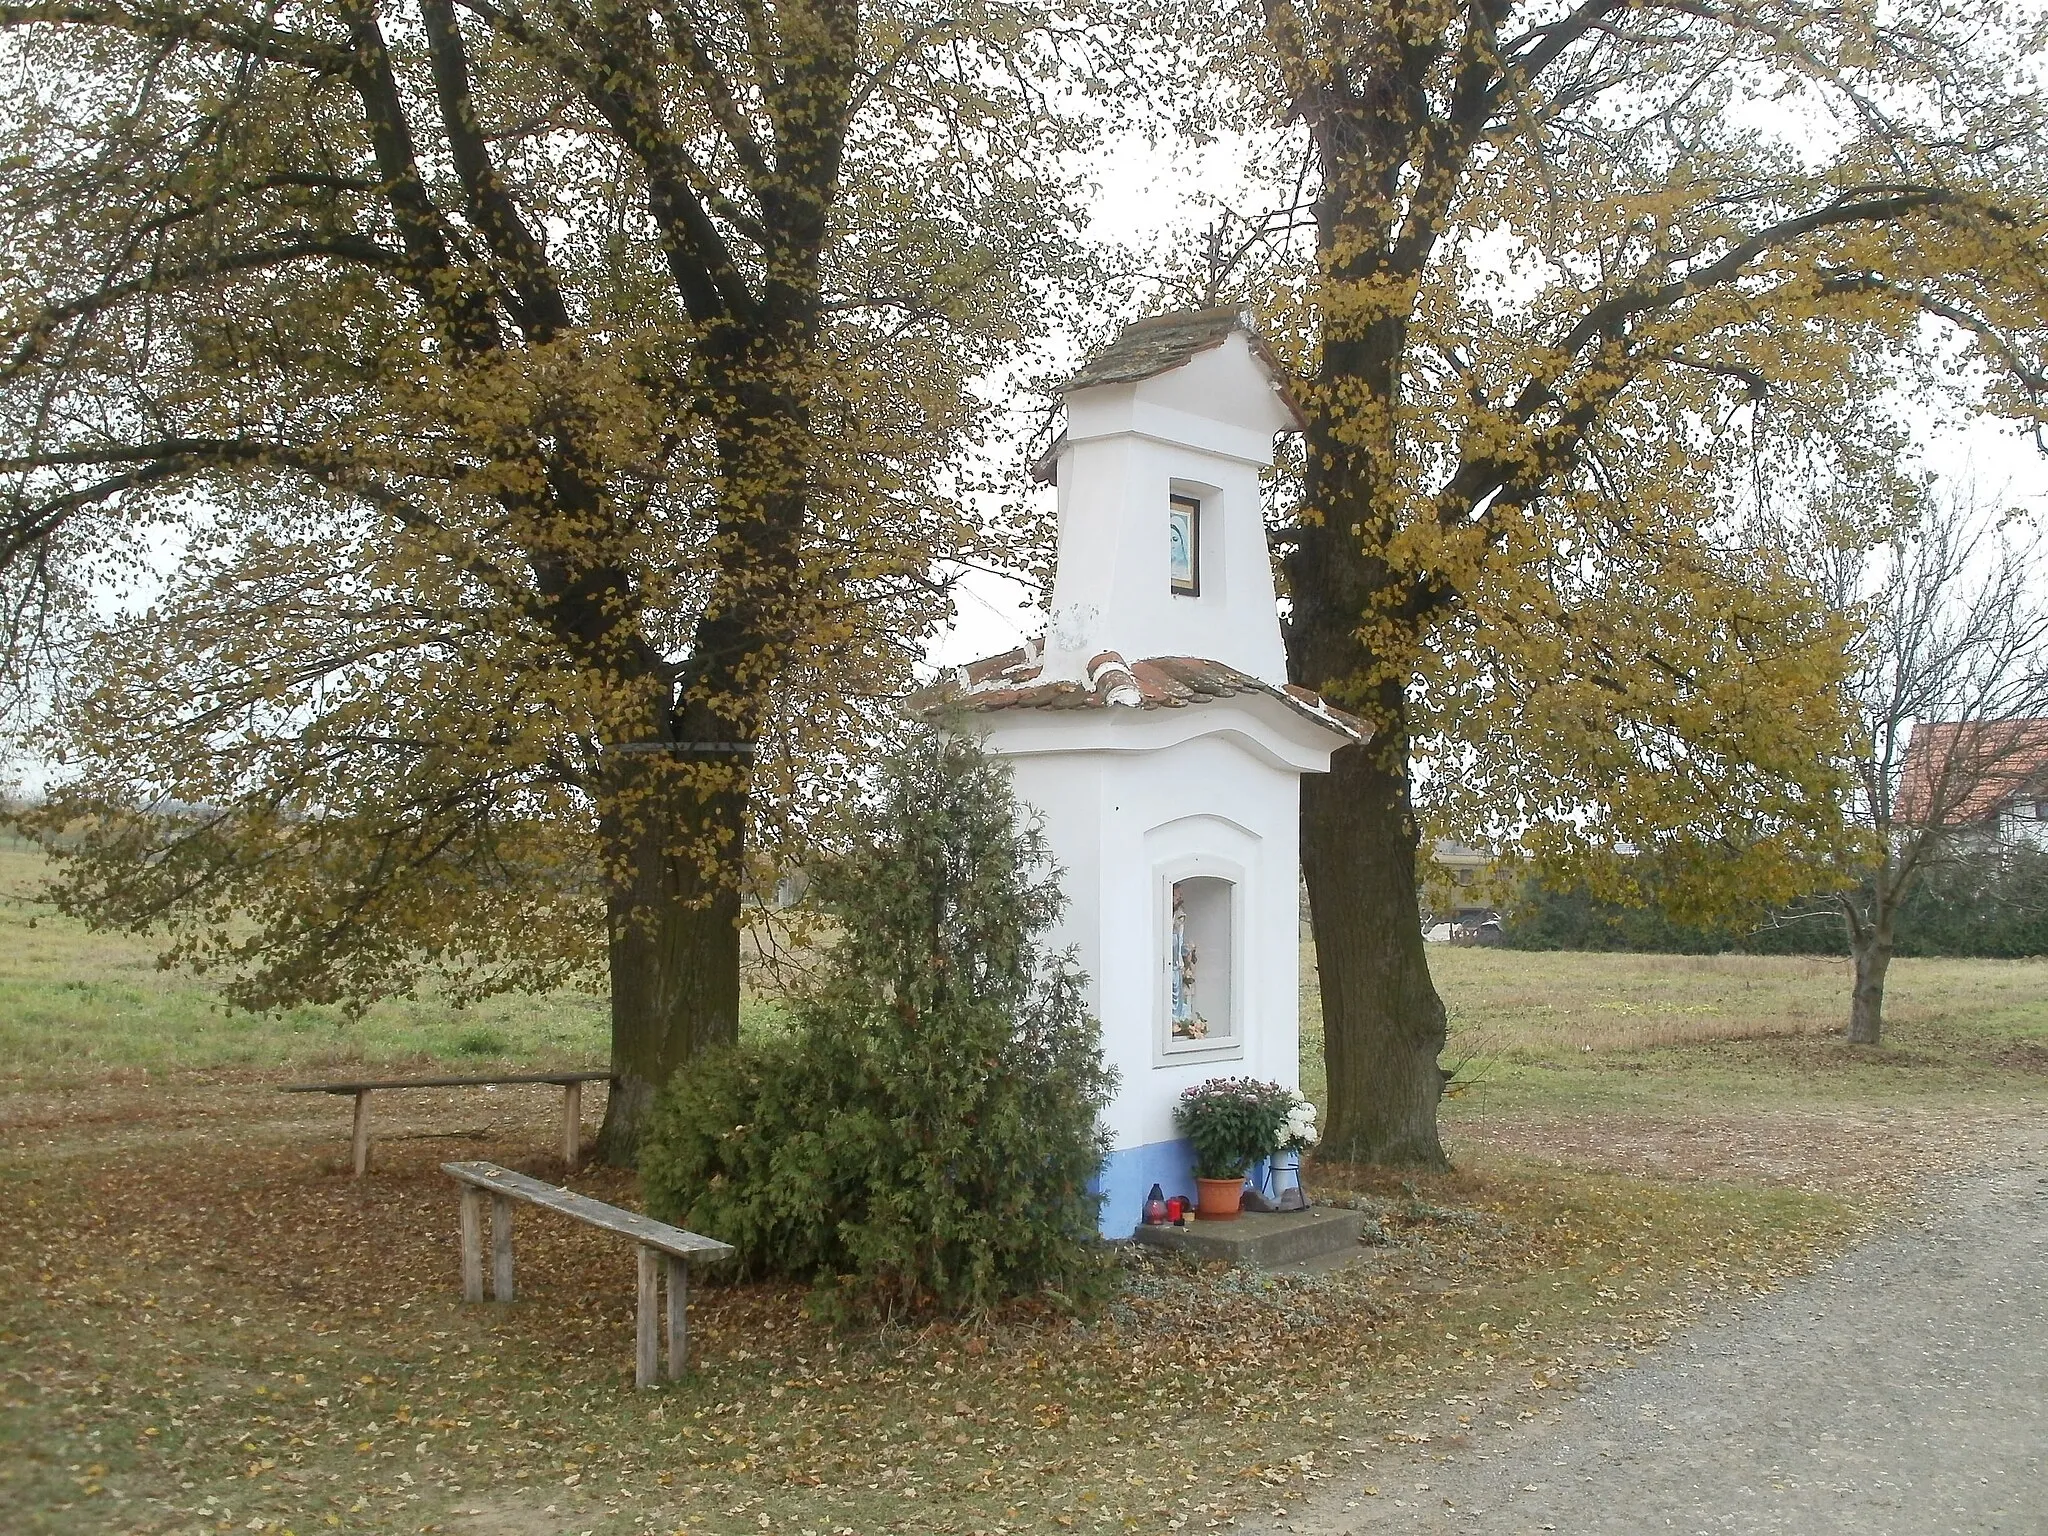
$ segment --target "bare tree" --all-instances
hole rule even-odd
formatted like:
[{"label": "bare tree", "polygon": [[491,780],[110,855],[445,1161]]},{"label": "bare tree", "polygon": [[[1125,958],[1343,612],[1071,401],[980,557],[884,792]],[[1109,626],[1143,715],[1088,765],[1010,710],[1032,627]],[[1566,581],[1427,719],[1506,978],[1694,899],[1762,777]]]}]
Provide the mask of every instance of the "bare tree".
[{"label": "bare tree", "polygon": [[1852,1045],[1880,1043],[1884,989],[1899,910],[1921,874],[1973,838],[1997,834],[2001,818],[2016,797],[2048,796],[2048,604],[2037,586],[2041,573],[2031,547],[2032,528],[2012,513],[1988,517],[1967,494],[1919,511],[1879,548],[1839,557],[1837,596],[1864,620],[1850,689],[1862,716],[1853,811],[1867,834],[1857,883],[1837,896],[1853,956],[1855,976],[1847,1038]]}]

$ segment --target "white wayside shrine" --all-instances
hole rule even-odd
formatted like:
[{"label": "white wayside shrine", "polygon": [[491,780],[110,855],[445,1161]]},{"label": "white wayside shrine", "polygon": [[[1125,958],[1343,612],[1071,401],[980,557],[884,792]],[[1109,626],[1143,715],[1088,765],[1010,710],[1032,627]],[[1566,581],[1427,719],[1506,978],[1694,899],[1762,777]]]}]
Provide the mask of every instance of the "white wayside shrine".
[{"label": "white wayside shrine", "polygon": [[1054,944],[1076,946],[1120,1087],[1106,1117],[1115,1147],[1103,1176],[1103,1235],[1130,1236],[1154,1182],[1168,1195],[1195,1193],[1191,1154],[1173,1119],[1181,1091],[1213,1076],[1245,1076],[1298,1085],[1298,803],[1300,774],[1327,771],[1333,752],[1366,736],[1361,723],[1288,683],[1258,485],[1278,434],[1301,425],[1274,363],[1234,311],[1165,314],[1130,326],[1065,387],[1066,430],[1039,469],[1058,489],[1058,565],[1044,640],[958,670],[954,696],[978,715],[989,749],[1011,762],[1018,797],[1041,814],[1070,902]]}]

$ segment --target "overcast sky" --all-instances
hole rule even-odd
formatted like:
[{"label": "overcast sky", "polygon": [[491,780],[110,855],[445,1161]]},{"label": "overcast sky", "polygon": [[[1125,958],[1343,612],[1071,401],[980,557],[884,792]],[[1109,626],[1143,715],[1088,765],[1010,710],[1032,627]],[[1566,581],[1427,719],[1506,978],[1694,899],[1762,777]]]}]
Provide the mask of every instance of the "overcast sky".
[{"label": "overcast sky", "polygon": [[[1239,179],[1229,146],[1175,155],[1134,139],[1102,158],[1092,237],[1148,248],[1177,225],[1206,222],[1206,188],[1234,189]],[[2007,421],[1938,421],[1928,417],[1922,447],[1923,466],[1953,488],[1973,487],[1979,504],[2006,501],[2048,517],[2048,460]],[[959,585],[954,622],[929,645],[926,656],[936,666],[953,666],[1006,650],[1043,631],[1043,594],[1027,586],[972,572]],[[1050,516],[1054,493],[1048,486],[1037,491]]]}]

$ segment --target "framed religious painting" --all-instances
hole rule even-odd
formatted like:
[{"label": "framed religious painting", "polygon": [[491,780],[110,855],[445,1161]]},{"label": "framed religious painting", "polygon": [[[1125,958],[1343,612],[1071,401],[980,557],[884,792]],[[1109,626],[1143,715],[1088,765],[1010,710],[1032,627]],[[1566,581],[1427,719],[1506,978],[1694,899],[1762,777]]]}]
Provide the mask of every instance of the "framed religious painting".
[{"label": "framed religious painting", "polygon": [[1200,576],[1199,563],[1201,502],[1193,497],[1176,493],[1170,496],[1169,515],[1169,571],[1171,592],[1175,595],[1200,596]]}]

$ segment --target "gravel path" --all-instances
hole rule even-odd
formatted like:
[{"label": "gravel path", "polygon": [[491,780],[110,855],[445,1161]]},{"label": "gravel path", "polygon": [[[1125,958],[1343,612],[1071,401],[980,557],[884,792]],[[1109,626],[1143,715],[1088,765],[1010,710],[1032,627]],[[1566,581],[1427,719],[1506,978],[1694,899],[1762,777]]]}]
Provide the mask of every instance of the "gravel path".
[{"label": "gravel path", "polygon": [[2025,1133],[1997,1169],[1948,1181],[1918,1219],[1850,1251],[1828,1269],[1675,1340],[1633,1370],[1606,1376],[1545,1418],[1513,1428],[1479,1428],[1470,1447],[1443,1457],[1391,1449],[1323,1484],[1312,1502],[1252,1528],[1328,1536],[1389,1532],[1527,1533],[1851,1533],[1855,1536],[1934,1536],[1938,1533],[2048,1534],[2048,1131]]}]

